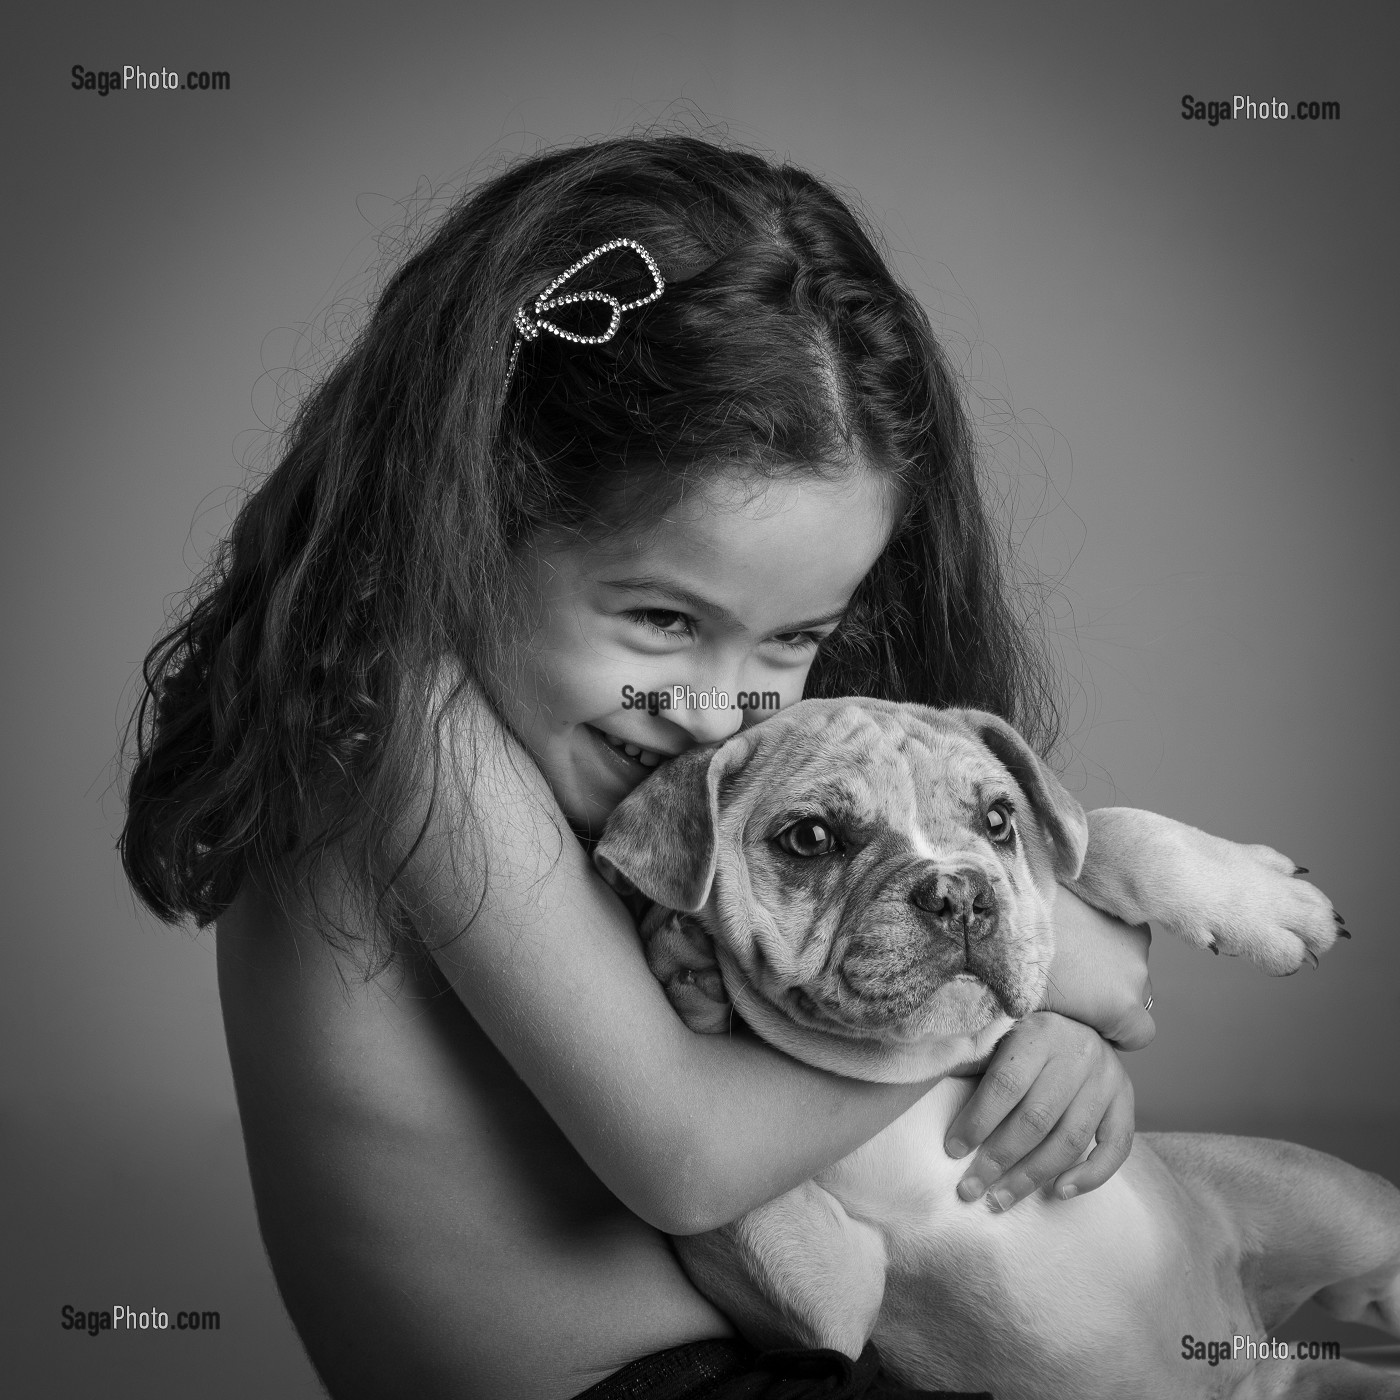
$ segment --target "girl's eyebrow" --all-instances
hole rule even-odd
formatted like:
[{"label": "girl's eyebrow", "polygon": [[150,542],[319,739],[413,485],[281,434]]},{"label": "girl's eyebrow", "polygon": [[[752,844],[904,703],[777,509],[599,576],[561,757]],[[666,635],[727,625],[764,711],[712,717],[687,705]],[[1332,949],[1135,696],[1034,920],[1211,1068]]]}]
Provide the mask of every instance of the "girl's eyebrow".
[{"label": "girl's eyebrow", "polygon": [[[637,576],[613,580],[599,580],[602,587],[624,591],[653,593],[731,626],[742,627],[741,621],[729,610],[674,583],[652,576]],[[843,605],[820,616],[786,625],[776,630],[780,632],[801,631],[838,622],[845,614],[847,608]]]}]

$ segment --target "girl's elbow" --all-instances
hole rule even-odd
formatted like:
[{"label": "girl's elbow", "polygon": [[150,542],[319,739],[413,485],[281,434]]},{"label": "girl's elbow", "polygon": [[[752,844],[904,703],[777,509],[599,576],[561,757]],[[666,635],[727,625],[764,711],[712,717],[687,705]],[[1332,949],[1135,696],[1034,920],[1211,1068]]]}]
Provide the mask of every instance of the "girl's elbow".
[{"label": "girl's elbow", "polygon": [[744,1213],[744,1207],[723,1196],[705,1192],[688,1192],[680,1189],[669,1191],[656,1201],[648,1203],[642,1217],[655,1228],[670,1236],[689,1236],[701,1234],[729,1223]]},{"label": "girl's elbow", "polygon": [[704,1156],[677,1167],[673,1164],[655,1179],[631,1208],[651,1225],[669,1235],[678,1236],[696,1235],[727,1225],[775,1194],[743,1178],[733,1161],[720,1161]]}]

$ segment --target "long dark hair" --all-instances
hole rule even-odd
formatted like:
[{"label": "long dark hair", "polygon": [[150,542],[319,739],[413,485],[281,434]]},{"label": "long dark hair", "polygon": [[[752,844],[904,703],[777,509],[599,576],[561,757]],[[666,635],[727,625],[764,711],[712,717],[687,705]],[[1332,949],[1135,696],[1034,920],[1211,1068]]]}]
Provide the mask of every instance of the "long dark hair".
[{"label": "long dark hair", "polygon": [[[362,334],[293,418],[281,461],[246,502],[210,570],[145,660],[121,857],[136,892],[161,919],[216,919],[251,873],[274,873],[335,840],[380,898],[394,882],[389,835],[413,802],[440,712],[412,682],[453,656],[467,675],[485,681],[504,656],[514,560],[539,530],[594,532],[653,514],[698,477],[731,468],[770,474],[835,471],[859,461],[894,478],[904,510],[890,543],[811,669],[806,693],[976,706],[1001,713],[1045,747],[1055,736],[1053,692],[1038,635],[1018,614],[978,483],[976,445],[957,381],[920,305],[893,277],[862,221],[829,186],[805,171],[687,136],[612,140],[523,159],[461,199],[387,284]],[[523,341],[513,316],[576,259],[619,236],[637,240],[653,254],[669,284],[660,299],[627,312],[607,343],[583,346],[547,333]],[[577,273],[569,289],[613,288],[644,273],[625,248]],[[609,306],[591,300],[554,313],[580,334],[595,333]],[[340,817],[308,827],[305,814],[334,791]]]}]

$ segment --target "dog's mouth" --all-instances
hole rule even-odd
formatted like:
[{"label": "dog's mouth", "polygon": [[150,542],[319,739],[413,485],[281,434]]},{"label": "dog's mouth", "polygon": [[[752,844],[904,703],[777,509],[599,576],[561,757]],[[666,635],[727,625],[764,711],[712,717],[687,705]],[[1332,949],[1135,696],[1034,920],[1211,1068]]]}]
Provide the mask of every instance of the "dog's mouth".
[{"label": "dog's mouth", "polygon": [[1003,1014],[1016,1016],[1002,990],[974,972],[965,971],[910,992],[873,995],[856,990],[842,979],[844,995],[825,993],[807,986],[791,987],[776,997],[749,983],[753,991],[775,1011],[804,1028],[858,1041],[874,1041],[891,1045],[917,1042],[933,1035],[974,1033]]},{"label": "dog's mouth", "polygon": [[999,1012],[1018,1019],[1033,1009],[1027,1003],[1026,989],[1012,976],[1010,968],[998,962],[992,962],[975,970],[966,970],[949,979],[943,986],[952,987],[962,984],[971,984],[983,989],[994,1002]]}]

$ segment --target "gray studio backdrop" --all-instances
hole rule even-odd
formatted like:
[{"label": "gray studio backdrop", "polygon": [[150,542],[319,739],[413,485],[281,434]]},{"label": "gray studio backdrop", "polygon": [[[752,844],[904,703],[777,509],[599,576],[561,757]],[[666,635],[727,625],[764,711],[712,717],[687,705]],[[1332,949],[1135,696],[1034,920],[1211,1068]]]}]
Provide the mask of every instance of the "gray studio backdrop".
[{"label": "gray studio backdrop", "polygon": [[[266,425],[353,325],[388,247],[434,195],[539,144],[701,117],[859,191],[963,367],[1030,566],[1060,582],[1047,603],[1072,697],[1065,771],[1086,802],[1147,805],[1229,836],[1273,843],[1309,866],[1357,930],[1317,971],[1281,981],[1159,941],[1154,953],[1158,1043],[1130,1059],[1142,1124],[1284,1134],[1400,1176],[1396,1077],[1400,958],[1393,903],[1397,375],[1395,23],[1375,8],[1255,9],[953,5],[241,5],[31,8],[11,25],[7,71],[4,365],[5,975],[0,981],[7,1261],[1,1326],[23,1396],[314,1396],[318,1389],[279,1307],[255,1232],[217,1006],[212,936],[167,930],[134,908],[112,850],[120,809],[111,763],[138,664],[171,600],[226,526],[246,470],[267,461]],[[219,1332],[98,1337],[61,1330],[62,1306],[218,1309]],[[71,67],[228,71],[229,91],[100,93],[72,89]],[[1341,102],[1340,121],[1186,121],[1186,95]]]}]

